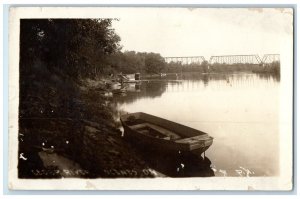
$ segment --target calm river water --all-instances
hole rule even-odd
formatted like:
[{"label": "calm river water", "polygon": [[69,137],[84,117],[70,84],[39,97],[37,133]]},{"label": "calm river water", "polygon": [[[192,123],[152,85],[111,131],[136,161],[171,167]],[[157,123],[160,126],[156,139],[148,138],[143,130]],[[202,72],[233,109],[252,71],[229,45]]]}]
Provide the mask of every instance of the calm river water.
[{"label": "calm river water", "polygon": [[[278,77],[248,73],[224,74],[203,74],[193,73],[169,77],[166,79],[155,79],[139,84],[126,85],[127,91],[124,95],[114,95],[115,104],[119,114],[126,112],[144,112],[168,119],[191,127],[205,132],[214,137],[214,141],[212,145],[206,152],[206,158],[204,162],[208,162],[209,166],[203,169],[203,161],[196,161],[189,159],[183,164],[181,158],[177,163],[172,171],[164,167],[162,162],[155,165],[163,167],[156,170],[171,176],[179,176],[179,171],[185,170],[180,175],[185,176],[274,176],[278,175],[279,165],[279,138],[278,119],[279,87],[280,81]],[[166,156],[161,161],[166,162]]]}]

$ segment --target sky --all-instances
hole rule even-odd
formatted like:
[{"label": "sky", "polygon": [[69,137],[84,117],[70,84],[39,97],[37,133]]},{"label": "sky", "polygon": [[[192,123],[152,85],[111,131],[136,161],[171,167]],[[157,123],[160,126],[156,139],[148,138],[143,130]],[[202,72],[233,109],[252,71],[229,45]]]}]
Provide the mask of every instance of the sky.
[{"label": "sky", "polygon": [[160,53],[163,57],[182,56],[203,56],[208,60],[210,56],[217,55],[233,55],[256,54],[262,56],[264,54],[280,54],[284,49],[286,42],[293,42],[293,18],[291,9],[285,9],[261,8],[257,9],[241,8],[174,8],[135,8],[118,18],[121,20],[113,22],[113,27],[121,38],[121,44],[124,50],[132,50],[142,52],[153,52]]}]

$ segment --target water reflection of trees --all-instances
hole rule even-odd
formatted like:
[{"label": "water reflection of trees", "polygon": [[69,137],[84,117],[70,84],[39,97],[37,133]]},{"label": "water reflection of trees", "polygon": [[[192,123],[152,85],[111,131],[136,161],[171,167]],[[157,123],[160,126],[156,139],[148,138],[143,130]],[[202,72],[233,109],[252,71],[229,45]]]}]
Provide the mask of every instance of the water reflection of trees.
[{"label": "water reflection of trees", "polygon": [[[126,92],[113,95],[113,101],[116,103],[122,103],[120,104],[128,103],[132,103],[138,99],[147,98],[152,98],[159,97],[165,92],[166,92],[168,87],[182,89],[187,89],[181,86],[184,82],[179,81],[181,80],[186,81],[187,85],[195,85],[192,83],[201,83],[206,87],[213,81],[215,86],[216,84],[222,86],[226,85],[233,86],[237,86],[246,84],[250,86],[255,84],[256,79],[263,79],[269,81],[280,82],[280,76],[272,74],[264,74],[242,73],[184,73],[180,74],[167,76],[165,79],[155,79],[139,83],[133,84],[125,84],[121,87],[126,90]],[[202,84],[196,84],[200,86]]]},{"label": "water reflection of trees", "polygon": [[275,74],[268,74],[264,73],[260,74],[248,73],[182,73],[184,74],[180,74],[178,77],[183,80],[196,81],[200,81],[204,82],[204,85],[208,85],[209,81],[225,80],[226,81],[230,78],[234,78],[238,80],[241,80],[248,77],[258,76],[260,78],[264,79],[268,79],[276,81],[280,81],[280,76]]},{"label": "water reflection of trees", "polygon": [[278,82],[280,82],[280,75],[276,74],[267,74],[261,73],[263,74],[257,74],[258,77],[262,79],[271,80]]},{"label": "water reflection of trees", "polygon": [[135,84],[124,84],[123,87],[126,91],[126,93],[119,95],[114,95],[113,99],[114,99],[115,102],[124,103],[131,103],[137,100],[137,99],[146,98],[153,98],[161,96],[166,90],[167,86],[167,82],[165,81],[151,81],[149,82],[143,82]]}]

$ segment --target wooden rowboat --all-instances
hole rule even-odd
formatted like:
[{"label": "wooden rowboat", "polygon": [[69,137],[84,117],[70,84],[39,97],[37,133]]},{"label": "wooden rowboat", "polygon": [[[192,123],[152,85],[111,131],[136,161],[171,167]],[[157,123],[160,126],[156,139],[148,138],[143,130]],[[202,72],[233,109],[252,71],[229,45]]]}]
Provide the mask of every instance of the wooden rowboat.
[{"label": "wooden rowboat", "polygon": [[206,133],[171,121],[141,112],[123,115],[122,115],[120,119],[122,124],[124,128],[124,137],[132,139],[136,143],[148,149],[156,150],[165,151],[165,150],[179,153],[190,152],[200,155],[204,152],[211,146],[213,142],[213,138]]}]

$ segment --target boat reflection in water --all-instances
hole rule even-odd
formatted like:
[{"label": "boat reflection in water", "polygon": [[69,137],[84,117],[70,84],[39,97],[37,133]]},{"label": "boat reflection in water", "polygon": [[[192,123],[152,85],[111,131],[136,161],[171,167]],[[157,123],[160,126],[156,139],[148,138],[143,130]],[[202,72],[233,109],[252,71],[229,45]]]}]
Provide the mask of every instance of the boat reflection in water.
[{"label": "boat reflection in water", "polygon": [[214,176],[214,172],[211,167],[211,161],[206,157],[199,156],[199,157],[196,156],[192,154],[187,154],[183,155],[172,156],[166,155],[158,155],[160,156],[152,159],[150,157],[148,161],[147,161],[151,168],[167,176],[172,177],[207,177]]},{"label": "boat reflection in water", "polygon": [[145,161],[151,169],[155,170],[158,173],[156,177],[208,177],[215,176],[213,169],[211,167],[211,162],[208,157],[198,156],[191,153],[187,153],[183,154],[179,150],[177,154],[160,151],[151,151],[145,148],[141,149],[141,146],[135,146],[139,148],[139,153],[143,156]]}]

